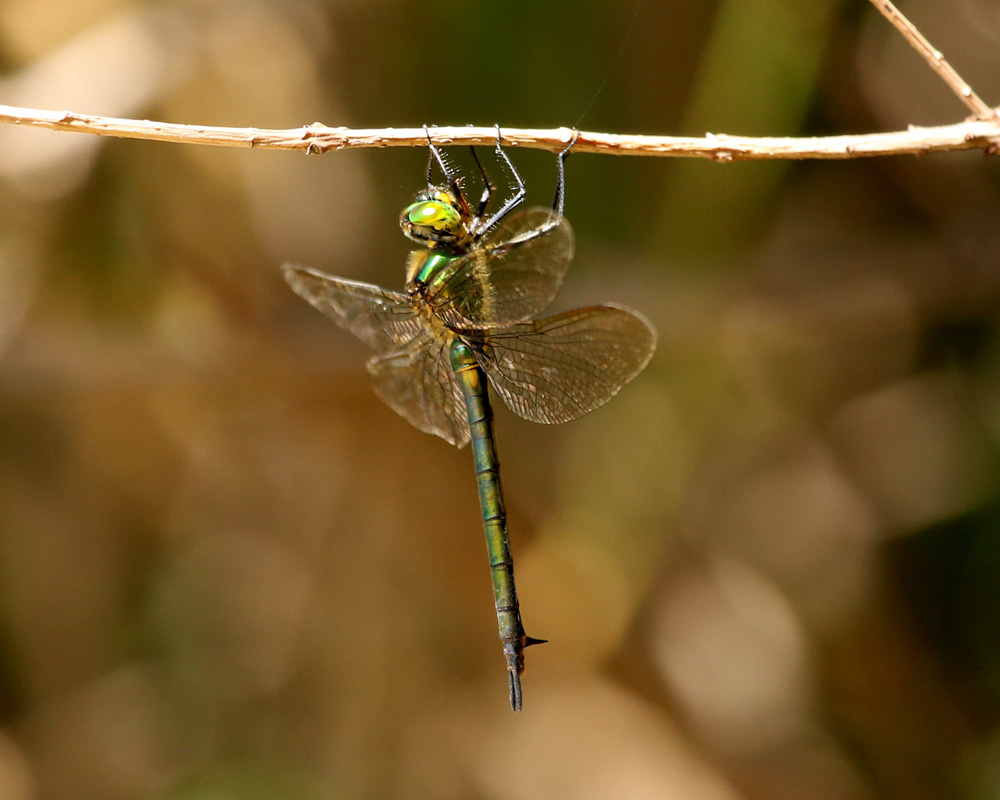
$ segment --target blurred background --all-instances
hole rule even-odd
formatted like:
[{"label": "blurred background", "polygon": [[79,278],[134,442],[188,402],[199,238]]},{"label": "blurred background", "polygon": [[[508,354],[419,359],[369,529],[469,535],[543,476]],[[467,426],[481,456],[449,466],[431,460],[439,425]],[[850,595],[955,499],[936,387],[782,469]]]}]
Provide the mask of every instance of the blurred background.
[{"label": "blurred background", "polygon": [[[525,629],[551,643],[527,651],[524,714],[510,713],[470,456],[412,428],[370,391],[364,346],[294,296],[277,271],[286,259],[398,290],[408,249],[397,215],[424,182],[424,149],[358,150],[318,156],[111,139],[0,126],[0,797],[4,800],[495,798],[875,799],[1000,798],[1000,340],[1000,170],[979,152],[832,162],[732,163],[578,155],[568,161],[567,214],[577,233],[577,258],[554,309],[614,300],[642,311],[660,331],[652,364],[609,405],[568,426],[536,426],[500,409],[497,426]],[[0,6],[0,102],[55,110],[226,126],[489,124],[665,134],[825,135],[959,122],[968,112],[868,2],[861,0],[723,0],[398,3],[393,0],[5,0]],[[911,0],[900,5],[988,103],[1000,102],[1000,7],[992,0]],[[555,180],[551,153],[512,151],[535,203],[548,203]]]}]

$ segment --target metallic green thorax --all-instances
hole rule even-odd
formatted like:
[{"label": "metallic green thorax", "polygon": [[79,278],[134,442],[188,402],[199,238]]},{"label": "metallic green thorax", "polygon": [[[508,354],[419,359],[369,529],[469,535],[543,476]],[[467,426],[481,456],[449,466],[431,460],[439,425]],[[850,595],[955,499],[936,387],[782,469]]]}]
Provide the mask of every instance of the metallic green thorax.
[{"label": "metallic green thorax", "polygon": [[499,476],[499,464],[493,432],[493,414],[489,400],[486,375],[478,364],[471,348],[460,339],[455,339],[450,352],[451,364],[463,392],[471,430],[471,442],[495,597],[495,607],[509,673],[511,706],[518,711],[522,706],[520,676],[524,668],[524,647],[542,642],[526,636],[521,622],[513,571],[513,563],[506,524],[506,515]]},{"label": "metallic green thorax", "polygon": [[448,253],[435,251],[430,251],[426,259],[413,279],[417,283],[431,288],[435,288],[435,278],[440,279],[442,276],[447,274],[444,268],[455,259],[454,255]]}]

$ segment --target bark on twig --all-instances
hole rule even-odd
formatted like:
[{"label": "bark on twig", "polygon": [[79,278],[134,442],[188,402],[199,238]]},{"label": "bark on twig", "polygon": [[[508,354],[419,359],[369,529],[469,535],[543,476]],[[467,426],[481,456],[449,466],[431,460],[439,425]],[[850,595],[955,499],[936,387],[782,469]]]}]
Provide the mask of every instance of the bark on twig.
[{"label": "bark on twig", "polygon": [[[582,132],[573,149],[574,153],[706,158],[720,162],[771,159],[839,159],[893,155],[919,155],[941,151],[981,149],[989,153],[1000,147],[1000,116],[988,119],[970,120],[950,125],[924,128],[912,126],[905,131],[868,134],[793,138],[736,136],[725,134],[707,134],[702,137],[649,136]],[[395,129],[359,129],[333,128],[317,123],[294,129],[229,128],[122,119],[13,107],[0,105],[0,122],[43,128],[108,136],[222,146],[294,150],[315,153],[351,148],[425,146],[428,140],[423,128]],[[573,135],[567,127],[547,130],[502,128],[504,145],[560,151]],[[442,127],[429,129],[431,138],[438,145],[493,145],[497,137],[494,127]]]}]

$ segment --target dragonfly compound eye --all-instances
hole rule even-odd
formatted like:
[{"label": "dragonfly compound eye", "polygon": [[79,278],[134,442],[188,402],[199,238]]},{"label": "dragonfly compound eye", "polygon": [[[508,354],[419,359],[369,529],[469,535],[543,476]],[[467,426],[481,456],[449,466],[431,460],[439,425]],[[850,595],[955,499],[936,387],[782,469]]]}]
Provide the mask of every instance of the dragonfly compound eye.
[{"label": "dragonfly compound eye", "polygon": [[455,232],[462,222],[459,212],[452,206],[438,201],[424,201],[415,203],[408,207],[404,213],[406,220],[412,225],[423,228],[431,228],[436,231],[443,232]]}]

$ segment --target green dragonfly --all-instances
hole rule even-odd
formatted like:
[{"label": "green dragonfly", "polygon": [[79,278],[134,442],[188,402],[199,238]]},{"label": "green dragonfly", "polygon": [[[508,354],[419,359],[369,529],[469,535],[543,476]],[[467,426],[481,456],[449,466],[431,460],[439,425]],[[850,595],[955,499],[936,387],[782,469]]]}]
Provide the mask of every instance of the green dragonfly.
[{"label": "green dragonfly", "polygon": [[[550,305],[563,281],[574,251],[574,236],[563,214],[565,177],[564,162],[577,137],[558,155],[557,187],[552,207],[514,211],[525,197],[525,185],[502,147],[499,126],[495,154],[513,178],[512,193],[495,212],[488,212],[496,191],[473,148],[472,154],[484,187],[475,208],[468,203],[462,179],[428,137],[427,186],[401,214],[402,233],[420,246],[407,261],[405,293],[331,276],[310,268],[285,263],[282,272],[296,293],[376,351],[366,364],[378,396],[413,425],[460,448],[471,440],[492,577],[496,612],[508,670],[510,706],[517,712],[522,708],[521,680],[525,647],[545,641],[526,636],[520,617],[500,479],[488,385],[514,413],[530,421],[552,424],[570,421],[604,404],[647,365],[655,348],[656,332],[646,319],[634,311],[614,305],[596,305],[538,319],[534,318]],[[435,163],[445,179],[443,184],[431,183]]]}]

